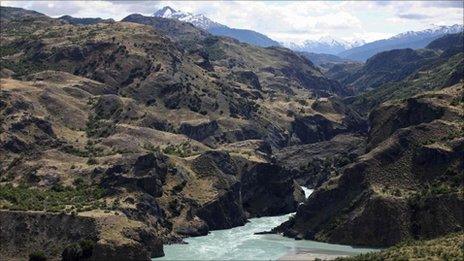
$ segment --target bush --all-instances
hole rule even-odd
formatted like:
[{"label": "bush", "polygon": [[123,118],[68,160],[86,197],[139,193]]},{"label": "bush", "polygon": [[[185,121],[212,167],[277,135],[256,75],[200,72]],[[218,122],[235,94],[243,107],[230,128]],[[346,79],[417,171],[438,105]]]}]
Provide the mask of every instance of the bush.
[{"label": "bush", "polygon": [[73,261],[80,260],[83,256],[83,252],[80,245],[76,243],[74,243],[69,245],[63,250],[62,255],[62,260],[65,261]]},{"label": "bush", "polygon": [[195,154],[192,150],[190,143],[188,141],[175,145],[169,145],[163,149],[163,153],[171,155],[173,155],[181,157],[187,157],[191,156]]},{"label": "bush", "polygon": [[37,251],[32,253],[29,255],[29,261],[46,261],[47,259],[45,253],[41,251]]},{"label": "bush", "polygon": [[0,185],[0,203],[3,208],[15,210],[33,210],[55,212],[59,212],[64,209],[66,205],[75,206],[94,206],[97,201],[104,196],[105,191],[100,188],[89,186],[81,186],[76,188],[57,186],[53,189],[45,190],[20,186],[14,187],[10,184]]},{"label": "bush", "polygon": [[84,184],[85,183],[83,178],[81,177],[76,177],[78,178],[74,179],[73,184],[77,187],[82,187]]},{"label": "bush", "polygon": [[91,157],[87,160],[87,164],[92,165],[96,164],[98,162],[94,159],[96,158]]},{"label": "bush", "polygon": [[115,130],[116,125],[113,122],[101,119],[97,116],[94,116],[90,115],[88,119],[88,121],[86,125],[86,133],[88,137],[92,137],[96,138],[103,137],[107,137],[113,134]]},{"label": "bush", "polygon": [[82,257],[84,258],[88,258],[92,256],[93,248],[94,250],[95,243],[91,240],[86,239],[79,242],[79,244],[82,250]]}]

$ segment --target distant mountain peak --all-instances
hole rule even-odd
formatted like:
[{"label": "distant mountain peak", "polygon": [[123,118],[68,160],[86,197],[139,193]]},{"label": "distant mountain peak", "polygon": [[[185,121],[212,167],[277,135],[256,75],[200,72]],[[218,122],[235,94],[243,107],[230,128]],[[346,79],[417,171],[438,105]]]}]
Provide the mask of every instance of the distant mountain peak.
[{"label": "distant mountain peak", "polygon": [[161,9],[156,11],[153,16],[158,17],[169,18],[173,15],[171,14],[177,13],[177,11],[169,6],[166,6]]},{"label": "distant mountain peak", "polygon": [[402,33],[396,35],[387,39],[378,40],[343,52],[337,55],[343,58],[360,61],[364,61],[378,53],[395,49],[403,49],[407,48],[414,49],[418,49],[426,47],[431,42],[447,34],[453,34],[462,32],[464,28],[463,25],[457,24],[451,26],[439,25],[433,25],[428,29],[417,31],[409,31]]},{"label": "distant mountain peak", "polygon": [[359,46],[365,43],[364,40],[357,39],[359,40],[348,41],[334,37],[329,35],[321,36],[318,40],[306,40],[302,42],[298,43],[291,42],[283,43],[283,45],[293,50],[298,51],[302,51],[315,53],[336,54],[343,51]]},{"label": "distant mountain peak", "polygon": [[156,11],[153,15],[154,17],[158,17],[179,20],[177,21],[187,22],[192,24],[196,27],[204,30],[214,35],[225,36],[234,38],[242,42],[265,47],[272,46],[278,46],[279,43],[260,33],[251,30],[232,28],[222,24],[213,21],[202,14],[195,14],[174,9],[169,6],[166,6]]},{"label": "distant mountain peak", "polygon": [[454,25],[449,26],[441,25],[432,25],[432,27],[431,28],[419,31],[408,31],[394,36],[389,39],[399,39],[411,37],[422,36],[431,36],[457,33],[464,30],[464,26],[462,25],[456,24]]},{"label": "distant mountain peak", "polygon": [[202,29],[206,30],[213,27],[223,27],[225,26],[211,20],[202,14],[195,14],[187,12],[176,10],[169,6],[166,6],[156,11],[153,15],[155,17],[159,17],[172,19],[176,19],[180,21],[192,23],[193,25]]},{"label": "distant mountain peak", "polygon": [[347,43],[347,42],[343,40],[329,35],[325,35],[325,36],[320,37],[318,41],[320,42],[331,43]]}]

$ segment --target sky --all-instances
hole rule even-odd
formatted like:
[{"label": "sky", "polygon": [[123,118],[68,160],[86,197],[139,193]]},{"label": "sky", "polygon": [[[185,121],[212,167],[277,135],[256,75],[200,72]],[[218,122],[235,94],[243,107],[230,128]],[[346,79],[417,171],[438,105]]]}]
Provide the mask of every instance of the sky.
[{"label": "sky", "polygon": [[439,25],[463,24],[464,0],[452,1],[308,1],[6,1],[2,0],[0,5],[19,7],[37,11],[53,17],[57,17],[65,14],[77,17],[92,17],[111,18],[119,20],[132,13],[151,15],[157,10],[165,6],[170,6],[177,10],[203,14],[212,20],[231,27],[255,30],[281,42],[301,42],[305,40],[315,40],[327,36],[348,41],[363,39],[367,42],[390,37],[403,32],[423,30]]}]

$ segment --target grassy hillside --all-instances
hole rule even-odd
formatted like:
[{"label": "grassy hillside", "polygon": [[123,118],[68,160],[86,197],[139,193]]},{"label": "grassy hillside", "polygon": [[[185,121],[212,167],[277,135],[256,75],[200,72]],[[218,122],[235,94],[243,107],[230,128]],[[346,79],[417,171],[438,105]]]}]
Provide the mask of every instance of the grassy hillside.
[{"label": "grassy hillside", "polygon": [[336,259],[339,260],[366,261],[373,260],[462,260],[464,257],[464,233],[454,233],[446,236],[431,240],[407,241],[390,248],[388,248],[379,252],[359,255],[354,257]]}]

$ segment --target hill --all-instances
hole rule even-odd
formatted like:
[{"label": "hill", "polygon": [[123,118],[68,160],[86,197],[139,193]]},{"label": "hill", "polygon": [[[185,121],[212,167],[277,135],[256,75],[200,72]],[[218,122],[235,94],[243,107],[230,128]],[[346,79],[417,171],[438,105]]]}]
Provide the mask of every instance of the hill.
[{"label": "hill", "polygon": [[390,259],[394,260],[405,259],[425,259],[423,258],[431,259],[447,259],[458,260],[464,258],[464,253],[462,250],[462,245],[464,242],[464,235],[461,233],[455,233],[435,239],[429,240],[407,241],[401,243],[395,246],[379,252],[360,255],[350,258],[341,258],[336,260],[357,260],[361,261],[376,260],[383,260]]},{"label": "hill", "polygon": [[338,77],[342,84],[347,84],[349,89],[360,91],[372,89],[347,102],[354,105],[360,111],[366,113],[371,109],[383,102],[388,100],[395,99],[407,98],[424,91],[438,89],[458,83],[463,79],[464,63],[462,50],[463,34],[460,34],[448,35],[434,41],[424,49],[417,50],[405,49],[396,50],[380,53],[369,59],[364,66],[356,70],[345,72],[341,71],[337,75],[334,69],[326,74],[329,76]]},{"label": "hill", "polygon": [[344,59],[339,57],[335,55],[322,53],[302,52],[300,53],[307,58],[313,63],[318,66],[325,65],[330,65],[342,63],[351,62],[350,60]]},{"label": "hill", "polygon": [[115,21],[112,19],[92,18],[78,18],[67,15],[65,15],[58,18],[58,19],[67,23],[69,23],[75,25],[88,25],[100,23],[111,23]]}]

